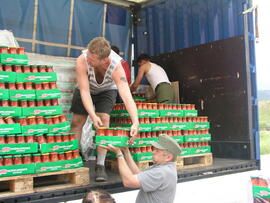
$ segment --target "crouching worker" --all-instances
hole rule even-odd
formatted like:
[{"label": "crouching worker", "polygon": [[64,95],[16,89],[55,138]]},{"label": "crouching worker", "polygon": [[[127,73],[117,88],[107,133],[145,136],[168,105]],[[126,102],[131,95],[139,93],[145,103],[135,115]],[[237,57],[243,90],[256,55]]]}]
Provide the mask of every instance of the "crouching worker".
[{"label": "crouching worker", "polygon": [[167,135],[163,134],[160,137],[158,142],[154,142],[151,144],[155,147],[153,153],[153,159],[154,165],[142,171],[141,172],[134,161],[128,148],[126,147],[121,148],[112,146],[101,146],[115,153],[118,161],[119,172],[122,180],[125,187],[134,188],[140,188],[136,201],[136,203],[171,203],[174,201],[176,189],[177,181],[177,173],[174,162],[175,162],[177,157],[181,152],[180,148],[176,141]]}]

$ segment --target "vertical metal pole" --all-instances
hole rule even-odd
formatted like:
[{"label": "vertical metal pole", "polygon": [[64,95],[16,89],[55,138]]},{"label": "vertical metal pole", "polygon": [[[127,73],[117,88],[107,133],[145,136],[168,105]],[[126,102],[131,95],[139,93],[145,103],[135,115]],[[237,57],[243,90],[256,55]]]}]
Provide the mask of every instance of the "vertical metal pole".
[{"label": "vertical metal pole", "polygon": [[70,45],[71,47],[72,33],[73,20],[74,12],[74,0],[71,0],[70,11],[69,27],[68,41],[67,56],[70,56],[70,52],[71,50]]},{"label": "vertical metal pole", "polygon": [[37,22],[38,6],[39,0],[35,0],[34,5],[34,18],[33,27],[32,42],[32,51],[34,54],[35,50],[35,44],[36,38]]},{"label": "vertical metal pole", "polygon": [[[250,61],[250,56],[249,39],[248,20],[248,14],[246,14],[243,16],[244,20],[244,33],[245,49],[245,53],[246,69],[247,87],[247,93],[248,117],[248,125],[249,127],[248,132],[250,139],[251,154],[251,158],[254,159],[255,157],[254,146],[255,148],[254,141],[253,131],[253,127],[252,104],[252,99],[251,84],[251,80]],[[244,3],[244,10],[247,10],[247,5],[248,4]]]},{"label": "vertical metal pole", "polygon": [[107,8],[107,4],[104,4],[104,13],[103,20],[102,33],[102,37],[105,37],[106,33],[106,22]]}]

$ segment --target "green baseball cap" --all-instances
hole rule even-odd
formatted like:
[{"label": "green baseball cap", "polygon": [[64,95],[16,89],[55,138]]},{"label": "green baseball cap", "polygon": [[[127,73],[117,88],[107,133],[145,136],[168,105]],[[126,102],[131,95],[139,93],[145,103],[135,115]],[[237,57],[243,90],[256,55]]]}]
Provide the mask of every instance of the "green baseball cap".
[{"label": "green baseball cap", "polygon": [[160,149],[166,150],[175,155],[176,156],[180,155],[181,151],[181,149],[178,143],[172,138],[166,134],[161,134],[159,137],[159,138],[158,142],[153,142],[151,143],[155,148]]}]

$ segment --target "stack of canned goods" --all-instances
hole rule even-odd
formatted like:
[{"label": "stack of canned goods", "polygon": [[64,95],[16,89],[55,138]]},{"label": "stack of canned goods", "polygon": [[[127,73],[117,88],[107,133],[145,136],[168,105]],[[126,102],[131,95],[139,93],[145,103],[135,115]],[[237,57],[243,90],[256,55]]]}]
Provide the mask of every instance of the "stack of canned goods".
[{"label": "stack of canned goods", "polygon": [[79,157],[80,157],[79,150],[72,150],[74,151],[58,152],[47,153],[43,154],[39,153],[33,154],[13,155],[8,155],[0,156],[0,166],[17,165],[24,164],[39,163],[43,163],[59,161],[75,159]]}]

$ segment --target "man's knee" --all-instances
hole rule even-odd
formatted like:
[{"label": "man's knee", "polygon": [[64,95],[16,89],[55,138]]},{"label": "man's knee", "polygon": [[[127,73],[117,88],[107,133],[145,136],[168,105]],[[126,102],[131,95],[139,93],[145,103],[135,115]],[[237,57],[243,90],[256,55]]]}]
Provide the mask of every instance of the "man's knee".
[{"label": "man's knee", "polygon": [[83,127],[86,121],[87,117],[87,115],[82,115],[74,114],[73,117],[71,124],[71,128],[79,128],[79,129]]}]

